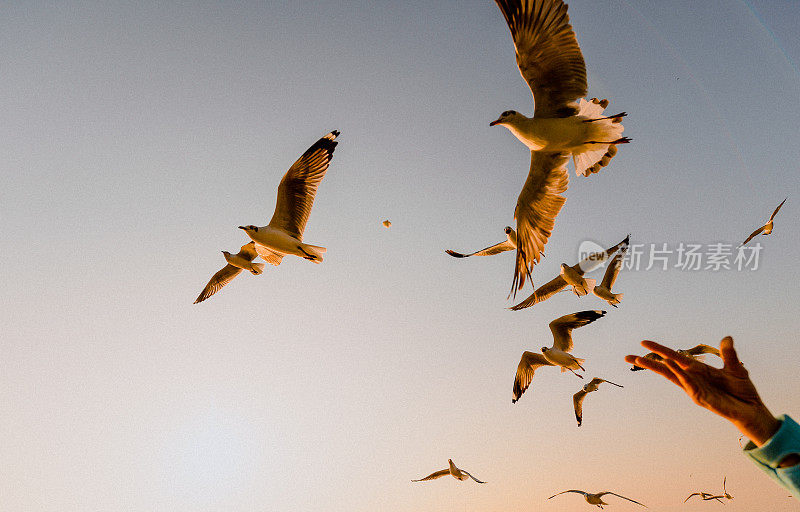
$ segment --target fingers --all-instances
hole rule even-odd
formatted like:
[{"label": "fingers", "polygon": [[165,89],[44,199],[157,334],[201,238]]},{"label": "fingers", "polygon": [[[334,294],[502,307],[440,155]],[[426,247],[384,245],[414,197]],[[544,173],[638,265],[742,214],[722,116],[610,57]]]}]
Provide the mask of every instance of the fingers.
[{"label": "fingers", "polygon": [[680,367],[678,363],[668,359],[665,359],[664,363],[676,377],[680,385],[684,390],[688,394],[694,398],[697,393],[697,387],[690,376]]},{"label": "fingers", "polygon": [[640,342],[642,346],[658,354],[666,359],[670,359],[677,362],[684,369],[690,366],[691,364],[697,362],[693,359],[683,355],[667,347],[652,341],[646,340]]},{"label": "fingers", "polygon": [[678,386],[683,387],[678,379],[669,368],[662,363],[651,359],[632,355],[625,356],[625,361],[627,362],[643,368],[648,369],[666,378]]},{"label": "fingers", "polygon": [[727,336],[720,341],[720,349],[721,357],[723,361],[725,369],[738,376],[743,377],[747,377],[747,371],[741,363],[735,350],[732,337]]}]

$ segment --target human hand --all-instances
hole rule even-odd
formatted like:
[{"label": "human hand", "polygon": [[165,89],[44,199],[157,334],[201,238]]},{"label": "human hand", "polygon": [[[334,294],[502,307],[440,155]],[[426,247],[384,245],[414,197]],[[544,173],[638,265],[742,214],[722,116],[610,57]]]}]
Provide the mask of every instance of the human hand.
[{"label": "human hand", "polygon": [[695,403],[715,413],[732,422],[738,429],[758,446],[762,445],[776,433],[781,424],[769,411],[761,399],[746,370],[738,358],[733,345],[733,339],[729,336],[722,339],[719,347],[724,366],[720,369],[708,365],[652,341],[642,341],[640,345],[664,357],[663,361],[656,361],[642,357],[630,355],[625,357],[625,361],[658,373],[683,389]]}]

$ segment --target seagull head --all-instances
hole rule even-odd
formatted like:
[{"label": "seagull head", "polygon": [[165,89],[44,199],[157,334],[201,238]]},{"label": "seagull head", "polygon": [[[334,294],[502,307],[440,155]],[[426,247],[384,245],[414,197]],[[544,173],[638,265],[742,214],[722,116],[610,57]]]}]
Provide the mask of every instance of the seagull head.
[{"label": "seagull head", "polygon": [[494,126],[500,124],[506,124],[514,121],[520,114],[513,110],[507,110],[502,113],[499,118],[491,122],[489,126]]},{"label": "seagull head", "polygon": [[258,227],[257,227],[253,225],[250,225],[246,226],[238,226],[238,228],[243,230],[246,232],[251,232],[249,231],[258,232]]},{"label": "seagull head", "polygon": [[225,250],[221,251],[224,255],[229,256],[230,256],[230,253],[227,251],[223,251]]}]

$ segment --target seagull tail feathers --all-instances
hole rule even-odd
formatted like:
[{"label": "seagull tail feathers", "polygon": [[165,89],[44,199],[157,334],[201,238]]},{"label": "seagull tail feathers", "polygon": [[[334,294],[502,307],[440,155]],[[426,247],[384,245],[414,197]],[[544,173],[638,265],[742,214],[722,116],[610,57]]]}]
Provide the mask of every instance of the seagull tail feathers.
[{"label": "seagull tail feathers", "polygon": [[264,270],[265,268],[265,264],[263,263],[252,263],[253,270],[251,272],[256,275],[257,275],[261,274]]},{"label": "seagull tail feathers", "polygon": [[307,244],[302,244],[302,250],[312,256],[312,258],[307,258],[316,263],[321,263],[323,260],[323,254],[328,250],[324,247]]}]

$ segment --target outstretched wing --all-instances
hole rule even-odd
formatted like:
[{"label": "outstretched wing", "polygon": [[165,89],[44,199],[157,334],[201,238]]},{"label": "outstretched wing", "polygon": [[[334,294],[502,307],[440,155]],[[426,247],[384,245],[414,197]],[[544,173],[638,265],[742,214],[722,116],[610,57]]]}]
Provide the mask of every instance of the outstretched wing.
[{"label": "outstretched wing", "polygon": [[472,475],[468,472],[462,469],[460,471],[468,476],[473,480],[478,483],[484,484],[487,482],[479,480]]},{"label": "outstretched wing", "polygon": [[560,0],[495,0],[508,23],[515,44],[517,62],[521,73],[533,92],[535,106],[534,115],[538,117],[567,117],[578,113],[577,99],[587,95],[587,84],[585,63],[568,17],[566,4]]},{"label": "outstretched wing", "polygon": [[530,307],[538,303],[548,299],[557,293],[565,289],[567,285],[566,281],[560,275],[538,288],[527,298],[518,304],[508,308],[516,311]]},{"label": "outstretched wing", "polygon": [[416,480],[412,480],[412,482],[416,482],[432,480],[437,479],[443,476],[451,474],[449,469],[443,469],[445,470],[438,471],[429,475],[428,476],[421,479]]},{"label": "outstretched wing", "polygon": [[528,388],[532,379],[536,369],[542,366],[553,366],[553,364],[546,360],[542,354],[525,351],[522,356],[517,369],[514,382],[512,403],[515,403]]},{"label": "outstretched wing", "polygon": [[600,310],[588,310],[565,315],[550,322],[549,326],[554,338],[554,348],[568,353],[573,347],[573,342],[571,337],[571,333],[573,329],[587,325],[604,316],[607,312]]},{"label": "outstretched wing", "polygon": [[446,250],[445,252],[450,255],[457,258],[463,258],[473,256],[487,256],[499,254],[508,251],[513,250],[515,247],[509,240],[504,241],[478,251],[468,254],[464,254],[451,250]]},{"label": "outstretched wing", "polygon": [[253,261],[258,255],[255,248],[255,242],[252,241],[240,247],[240,252],[236,255],[249,261]]},{"label": "outstretched wing", "polygon": [[712,354],[718,357],[721,357],[720,351],[718,348],[714,347],[704,344],[699,344],[687,350],[686,349],[685,353],[692,356],[697,356],[703,354]]},{"label": "outstretched wing", "polygon": [[646,506],[639,502],[634,500],[615,493],[613,492],[608,491],[599,493],[598,492],[598,496],[601,497],[605,495],[610,494],[643,506],[643,507],[647,508]]},{"label": "outstretched wing", "polygon": [[692,497],[697,496],[701,496],[706,493],[695,492],[695,493],[690,494],[684,501],[683,503],[685,503]]},{"label": "outstretched wing", "polygon": [[756,236],[760,234],[766,227],[767,226],[761,226],[761,227],[757,229],[747,237],[744,242],[740,245],[740,247],[745,245]]},{"label": "outstretched wing", "polygon": [[783,205],[788,198],[788,197],[782,201],[774,211],[770,217],[769,222],[772,222],[774,219],[776,215]]},{"label": "outstretched wing", "polygon": [[229,264],[228,264],[215,274],[214,274],[203,290],[194,302],[196,304],[205,300],[214,294],[227,284],[243,271],[241,269]]},{"label": "outstretched wing", "polygon": [[557,496],[566,493],[577,493],[585,496],[588,494],[584,491],[578,490],[566,490],[553,495],[547,499],[551,499]]},{"label": "outstretched wing", "polygon": [[275,210],[269,226],[275,228],[280,228],[301,241],[304,229],[312,208],[318,186],[323,178],[331,160],[335,148],[338,143],[334,139],[339,135],[339,131],[332,131],[315,142],[290,168],[284,176],[279,185]]},{"label": "outstretched wing", "polygon": [[551,234],[555,220],[566,199],[561,195],[567,188],[569,179],[566,167],[569,153],[532,151],[529,175],[519,195],[515,211],[515,218],[517,222],[517,248],[512,293],[521,288],[534,265],[539,262],[543,249]]},{"label": "outstretched wing", "polygon": [[581,426],[582,422],[582,409],[583,401],[586,396],[589,393],[583,389],[582,389],[573,395],[573,400],[575,416],[579,427]]},{"label": "outstretched wing", "polygon": [[609,264],[604,274],[601,284],[601,286],[610,291],[612,288],[616,280],[621,269],[623,260],[628,247],[628,244],[622,246]]}]

